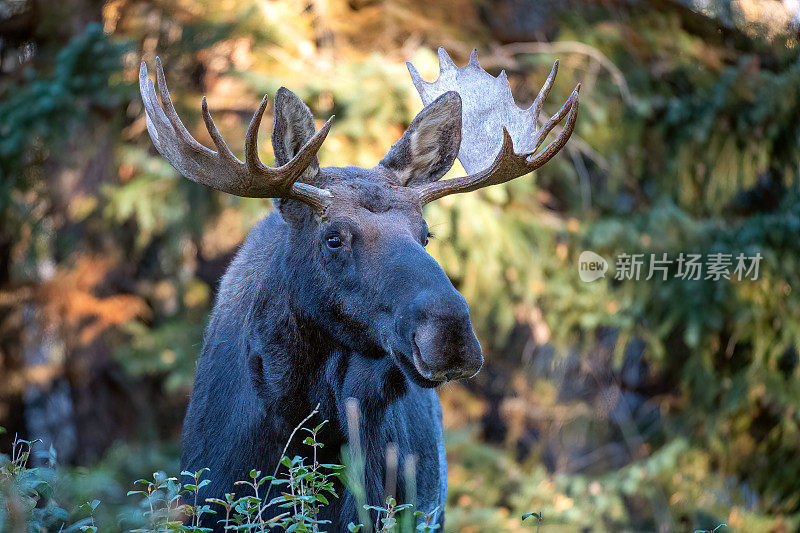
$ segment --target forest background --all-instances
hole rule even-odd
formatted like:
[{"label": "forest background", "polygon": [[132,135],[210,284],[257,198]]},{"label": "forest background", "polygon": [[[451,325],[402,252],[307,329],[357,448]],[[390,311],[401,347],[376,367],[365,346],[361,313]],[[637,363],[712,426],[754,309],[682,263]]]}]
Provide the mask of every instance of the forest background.
[{"label": "forest background", "polygon": [[[529,105],[556,57],[562,66],[547,108],[552,112],[578,81],[583,84],[577,129],[566,149],[534,176],[431,204],[425,212],[435,237],[429,249],[468,300],[487,363],[478,378],[441,387],[450,470],[446,531],[483,532],[532,530],[537,524],[519,519],[524,512],[543,512],[543,531],[692,531],[725,523],[729,531],[796,531],[800,526],[800,183],[800,56],[796,3],[767,0],[540,0],[309,0],[6,0],[0,4],[0,427],[0,452],[9,452],[14,434],[42,440],[59,458],[65,507],[99,497],[97,520],[111,531],[133,480],[155,471],[178,472],[178,439],[206,320],[220,276],[250,227],[272,209],[269,202],[223,195],[183,179],[155,152],[148,136],[136,84],[139,62],[161,56],[178,110],[195,136],[209,145],[199,110],[203,94],[228,142],[241,154],[244,130],[262,95],[286,85],[304,99],[320,122],[336,113],[336,122],[319,156],[323,165],[375,165],[422,107],[404,65],[411,60],[428,81],[437,77],[436,47],[443,45],[462,66],[474,46],[491,74],[506,69],[518,104]],[[614,280],[614,258],[623,253],[676,257],[681,253],[762,254],[758,280],[681,280],[671,266],[669,279]],[[582,250],[593,250],[612,262],[607,276],[589,284],[580,280],[576,264]],[[260,146],[264,162],[272,160],[266,116]]]}]

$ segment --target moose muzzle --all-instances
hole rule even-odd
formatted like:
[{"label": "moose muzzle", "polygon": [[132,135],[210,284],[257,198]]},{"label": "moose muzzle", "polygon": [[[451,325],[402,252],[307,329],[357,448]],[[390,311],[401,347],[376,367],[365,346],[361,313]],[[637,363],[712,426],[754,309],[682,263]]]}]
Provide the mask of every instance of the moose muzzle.
[{"label": "moose muzzle", "polygon": [[467,302],[461,294],[452,288],[443,294],[424,291],[413,300],[411,312],[413,337],[412,341],[413,363],[417,371],[428,381],[441,382],[471,377],[479,371],[483,363],[482,349],[473,331],[469,315]]}]

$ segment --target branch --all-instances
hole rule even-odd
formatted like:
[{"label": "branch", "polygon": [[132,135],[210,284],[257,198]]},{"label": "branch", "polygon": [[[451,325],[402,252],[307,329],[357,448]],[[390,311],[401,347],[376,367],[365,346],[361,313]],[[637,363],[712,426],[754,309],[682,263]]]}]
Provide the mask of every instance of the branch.
[{"label": "branch", "polygon": [[[314,409],[297,425],[291,433],[287,441],[279,458],[278,463],[272,475],[273,479],[276,477],[281,465],[281,461],[285,455],[292,440],[297,431],[304,426],[306,422],[319,412],[320,404],[318,403]],[[269,487],[263,501],[267,501],[274,481],[269,484]]]},{"label": "branch", "polygon": [[491,67],[493,61],[495,65],[509,65],[516,66],[516,62],[509,56],[519,54],[577,54],[584,55],[594,60],[608,71],[613,81],[618,88],[625,103],[630,104],[633,99],[624,75],[612,61],[598,49],[584,43],[573,41],[559,41],[555,42],[520,42],[500,46],[493,49],[493,55],[482,59],[483,63]]}]

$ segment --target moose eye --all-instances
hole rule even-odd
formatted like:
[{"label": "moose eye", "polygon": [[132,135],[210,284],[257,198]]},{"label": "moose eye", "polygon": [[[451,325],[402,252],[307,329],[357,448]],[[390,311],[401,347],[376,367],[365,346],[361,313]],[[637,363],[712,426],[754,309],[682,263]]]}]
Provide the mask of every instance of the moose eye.
[{"label": "moose eye", "polygon": [[342,246],[341,236],[337,234],[332,234],[327,237],[326,242],[327,246],[332,249],[336,249]]},{"label": "moose eye", "polygon": [[433,234],[430,232],[428,232],[425,236],[423,240],[423,246],[427,246],[429,242],[430,239],[433,238]]}]

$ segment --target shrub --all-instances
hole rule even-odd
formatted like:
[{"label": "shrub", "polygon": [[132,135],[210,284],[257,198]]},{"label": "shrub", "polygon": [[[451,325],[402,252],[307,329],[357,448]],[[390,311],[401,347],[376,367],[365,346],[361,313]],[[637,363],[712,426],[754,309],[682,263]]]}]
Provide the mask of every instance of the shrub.
[{"label": "shrub", "polygon": [[[201,518],[213,514],[230,531],[261,533],[273,529],[303,533],[322,532],[330,521],[318,519],[321,508],[329,504],[329,498],[338,498],[334,482],[345,466],[337,464],[326,464],[317,462],[317,450],[325,445],[317,439],[327,420],[312,429],[298,427],[289,439],[300,429],[309,433],[302,443],[310,447],[310,457],[289,457],[284,454],[272,475],[263,475],[258,469],[250,471],[248,478],[235,484],[251,489],[241,498],[229,492],[222,498],[209,498],[205,501],[198,501],[198,491],[210,482],[207,476],[214,474],[205,468],[195,472],[182,471],[179,477],[172,477],[161,471],[154,473],[151,479],[137,479],[126,496],[139,498],[132,509],[123,509],[115,515],[121,531],[149,533],[200,533],[212,531],[207,527],[201,527]],[[33,448],[38,442],[15,438],[10,455],[0,454],[0,531],[50,531],[95,533],[100,530],[94,514],[102,502],[95,498],[70,509],[57,489],[59,476],[55,452],[51,449],[47,457],[47,466],[30,466],[29,461]],[[414,510],[411,504],[399,504],[390,496],[383,507],[364,505],[365,510],[378,512],[375,528],[379,533],[394,533],[408,528],[415,520],[399,520],[402,513],[422,517],[416,530],[430,532],[439,527],[430,523],[431,516]],[[286,509],[272,518],[263,518],[268,508]],[[350,532],[364,531],[364,525],[350,523]],[[269,499],[274,487],[278,494]],[[286,475],[277,475],[283,466]]]}]

